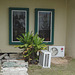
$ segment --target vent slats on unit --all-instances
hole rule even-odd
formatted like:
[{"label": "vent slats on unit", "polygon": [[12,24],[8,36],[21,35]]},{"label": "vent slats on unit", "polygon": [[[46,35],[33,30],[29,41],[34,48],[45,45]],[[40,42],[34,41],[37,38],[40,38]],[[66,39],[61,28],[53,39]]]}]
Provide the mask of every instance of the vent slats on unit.
[{"label": "vent slats on unit", "polygon": [[45,68],[50,68],[51,60],[51,53],[50,52],[46,50],[42,50],[39,57],[39,64],[43,66]]}]

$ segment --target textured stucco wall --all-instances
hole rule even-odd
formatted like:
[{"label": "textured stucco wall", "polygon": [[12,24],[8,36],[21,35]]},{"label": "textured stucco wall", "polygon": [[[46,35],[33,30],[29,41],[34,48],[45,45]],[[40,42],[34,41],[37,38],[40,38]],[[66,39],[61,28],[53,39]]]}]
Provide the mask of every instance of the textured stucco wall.
[{"label": "textured stucco wall", "polygon": [[67,38],[66,49],[66,53],[67,55],[72,57],[75,58],[75,0],[67,0],[67,36],[66,40]]},{"label": "textured stucco wall", "polygon": [[54,45],[65,45],[66,41],[66,0],[0,0],[0,50],[3,52],[16,52],[14,51],[18,52],[19,50],[18,48],[14,48],[13,45],[9,45],[9,15],[8,8],[11,7],[18,7],[22,8],[21,7],[25,8],[29,8],[29,31],[34,31],[35,16],[35,14],[34,16],[35,12],[34,9],[37,8],[47,8],[52,9],[50,8],[55,9],[55,14],[54,29]]}]

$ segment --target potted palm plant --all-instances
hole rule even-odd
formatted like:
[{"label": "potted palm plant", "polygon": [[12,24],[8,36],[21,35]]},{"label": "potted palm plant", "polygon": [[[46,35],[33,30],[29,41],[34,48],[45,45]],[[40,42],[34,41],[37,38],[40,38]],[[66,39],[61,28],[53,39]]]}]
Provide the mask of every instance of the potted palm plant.
[{"label": "potted palm plant", "polygon": [[29,32],[27,33],[24,34],[24,32],[21,37],[20,35],[17,39],[22,43],[24,44],[20,45],[14,46],[22,49],[23,49],[23,53],[22,51],[23,55],[23,56],[26,62],[27,61],[30,63],[31,60],[33,64],[34,63],[37,62],[34,60],[37,60],[38,56],[37,57],[37,52],[43,49],[46,49],[47,47],[44,43],[43,45],[44,38],[40,38],[37,33],[34,35],[33,35],[32,31],[30,34]]}]

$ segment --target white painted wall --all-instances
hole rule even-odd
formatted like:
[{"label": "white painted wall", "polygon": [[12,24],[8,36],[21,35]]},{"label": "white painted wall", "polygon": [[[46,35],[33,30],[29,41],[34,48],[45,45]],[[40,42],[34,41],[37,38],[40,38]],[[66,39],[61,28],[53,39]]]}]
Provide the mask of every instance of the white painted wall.
[{"label": "white painted wall", "polygon": [[66,7],[66,0],[0,0],[0,50],[3,52],[16,52],[14,51],[18,52],[19,50],[18,48],[14,48],[14,47],[13,45],[9,45],[9,15],[8,8],[11,7],[18,7],[22,8],[21,7],[25,8],[29,8],[29,31],[34,31],[35,16],[34,15],[35,13],[34,9],[37,8],[44,8],[55,9],[55,14],[54,29],[54,45],[65,45],[66,43],[66,10],[67,12]]}]

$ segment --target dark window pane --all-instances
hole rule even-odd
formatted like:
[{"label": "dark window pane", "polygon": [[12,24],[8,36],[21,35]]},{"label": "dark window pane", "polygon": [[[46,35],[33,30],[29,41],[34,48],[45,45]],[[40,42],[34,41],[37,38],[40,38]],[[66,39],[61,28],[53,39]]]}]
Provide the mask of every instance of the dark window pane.
[{"label": "dark window pane", "polygon": [[51,12],[39,12],[39,37],[44,38],[46,39],[43,41],[51,41],[50,38],[51,33],[50,35],[51,23]]},{"label": "dark window pane", "polygon": [[23,33],[25,33],[25,18],[26,20],[25,13],[27,12],[19,11],[13,11],[13,41],[18,41],[16,38]]}]

